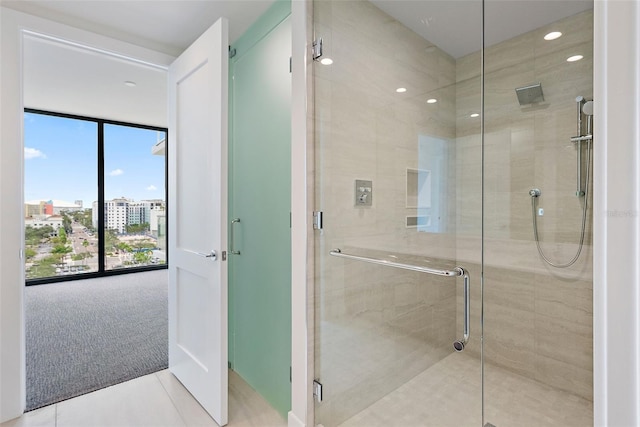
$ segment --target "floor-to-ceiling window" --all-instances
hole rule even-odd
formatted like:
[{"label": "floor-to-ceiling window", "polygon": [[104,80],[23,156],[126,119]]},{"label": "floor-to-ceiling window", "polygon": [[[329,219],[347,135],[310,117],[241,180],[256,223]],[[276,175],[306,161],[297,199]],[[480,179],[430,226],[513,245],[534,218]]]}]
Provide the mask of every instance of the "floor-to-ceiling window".
[{"label": "floor-to-ceiling window", "polygon": [[27,109],[24,116],[25,266],[27,284],[37,284],[105,274],[117,271],[136,271],[166,267],[167,262],[166,241],[166,161],[165,148],[167,132],[165,128],[126,123]]}]

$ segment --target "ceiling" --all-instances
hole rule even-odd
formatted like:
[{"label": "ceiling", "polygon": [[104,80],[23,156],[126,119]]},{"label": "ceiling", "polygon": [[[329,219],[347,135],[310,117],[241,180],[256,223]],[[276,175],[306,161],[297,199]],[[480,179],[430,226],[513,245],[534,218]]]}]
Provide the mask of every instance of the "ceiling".
[{"label": "ceiling", "polygon": [[[164,71],[116,58],[41,39],[27,41],[25,52],[25,103],[29,107],[151,125],[166,126],[166,76]],[[222,15],[228,18],[231,44],[262,14],[275,0],[55,0],[0,0],[0,5],[131,43],[176,57]],[[480,0],[370,0],[378,7],[455,58],[479,50],[482,26],[482,8]],[[486,29],[485,44],[491,45],[593,7],[593,0],[485,0]],[[137,87],[124,86],[125,81],[136,81]]]},{"label": "ceiling", "polygon": [[182,52],[222,15],[229,20],[229,38],[231,43],[238,39],[255,20],[267,10],[274,0],[94,0],[0,0],[0,5],[124,41],[174,56],[178,56]]},{"label": "ceiling", "polygon": [[[162,69],[138,64],[121,58],[77,47],[28,35],[24,40],[23,71],[23,92],[25,108],[29,108],[110,120],[163,127],[167,127],[167,111],[166,104],[167,90],[166,71]],[[125,82],[134,82],[135,86],[126,85]]]},{"label": "ceiling", "polygon": [[[480,49],[482,38],[482,3],[478,0],[370,0],[379,8],[455,58],[459,58]],[[538,28],[568,16],[593,8],[593,0],[485,0],[485,45],[490,46]]]}]

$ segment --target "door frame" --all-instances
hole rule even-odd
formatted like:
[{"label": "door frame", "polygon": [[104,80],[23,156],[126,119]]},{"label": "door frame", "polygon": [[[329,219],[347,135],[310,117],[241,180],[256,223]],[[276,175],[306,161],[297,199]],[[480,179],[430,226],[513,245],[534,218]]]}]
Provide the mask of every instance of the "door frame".
[{"label": "door frame", "polygon": [[5,143],[0,146],[2,165],[0,169],[0,186],[2,193],[0,208],[0,269],[0,344],[2,350],[0,364],[0,423],[21,416],[26,406],[26,362],[24,304],[25,277],[22,258],[24,245],[23,118],[24,113],[22,68],[23,58],[23,37],[35,35],[100,53],[165,70],[175,58],[169,55],[31,15],[0,7],[0,50],[2,57],[0,79],[0,136],[3,141],[19,141],[13,144]]}]

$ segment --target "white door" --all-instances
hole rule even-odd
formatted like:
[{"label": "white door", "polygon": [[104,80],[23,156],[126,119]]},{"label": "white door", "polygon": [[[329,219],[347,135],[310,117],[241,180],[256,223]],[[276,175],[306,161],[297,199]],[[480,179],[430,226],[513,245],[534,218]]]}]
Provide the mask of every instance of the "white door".
[{"label": "white door", "polygon": [[221,427],[227,423],[228,384],[227,323],[227,263],[223,256],[227,243],[227,121],[228,97],[228,22],[222,17],[178,58],[169,68],[169,137],[168,141],[169,185],[168,237],[169,241],[169,368]]}]

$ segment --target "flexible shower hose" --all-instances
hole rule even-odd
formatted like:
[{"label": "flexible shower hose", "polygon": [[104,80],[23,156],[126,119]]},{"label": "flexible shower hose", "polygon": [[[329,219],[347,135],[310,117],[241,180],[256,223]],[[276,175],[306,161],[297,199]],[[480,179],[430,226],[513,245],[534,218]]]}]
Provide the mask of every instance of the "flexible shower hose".
[{"label": "flexible shower hose", "polygon": [[566,263],[554,263],[545,256],[540,244],[538,232],[536,210],[536,202],[537,196],[531,196],[532,213],[534,234],[535,239],[538,252],[545,262],[555,268],[567,268],[574,264],[578,259],[581,253],[583,246],[585,234],[589,188],[591,163],[591,140],[589,140],[587,146],[587,163],[586,180],[582,214],[582,224],[581,233],[578,251],[570,261]]}]

